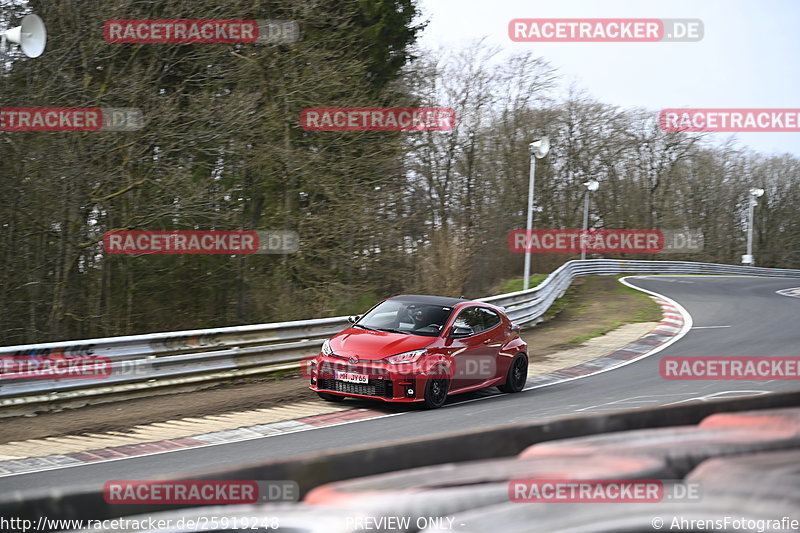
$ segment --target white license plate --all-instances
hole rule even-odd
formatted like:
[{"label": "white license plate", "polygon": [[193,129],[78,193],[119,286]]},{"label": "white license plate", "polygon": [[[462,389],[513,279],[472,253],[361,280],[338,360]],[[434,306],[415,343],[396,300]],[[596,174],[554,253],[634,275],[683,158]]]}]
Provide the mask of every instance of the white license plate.
[{"label": "white license plate", "polygon": [[367,384],[369,379],[368,375],[353,373],[349,372],[345,372],[335,371],[335,379],[337,380],[354,383],[358,383]]}]

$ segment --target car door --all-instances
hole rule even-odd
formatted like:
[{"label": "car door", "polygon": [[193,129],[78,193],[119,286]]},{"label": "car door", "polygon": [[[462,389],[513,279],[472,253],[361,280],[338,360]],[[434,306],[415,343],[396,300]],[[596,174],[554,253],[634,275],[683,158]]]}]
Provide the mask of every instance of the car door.
[{"label": "car door", "polygon": [[496,354],[499,349],[495,347],[495,331],[486,327],[486,315],[483,308],[476,306],[470,306],[461,310],[452,324],[450,336],[453,343],[452,360],[453,365],[451,390],[459,389],[477,385],[494,377],[496,370]]}]

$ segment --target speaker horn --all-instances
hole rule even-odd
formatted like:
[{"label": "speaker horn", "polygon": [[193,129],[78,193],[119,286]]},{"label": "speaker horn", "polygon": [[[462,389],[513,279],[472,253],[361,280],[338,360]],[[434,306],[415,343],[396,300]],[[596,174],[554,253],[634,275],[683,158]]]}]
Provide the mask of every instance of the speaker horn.
[{"label": "speaker horn", "polygon": [[47,33],[44,23],[40,17],[34,14],[28,14],[22,20],[21,25],[7,30],[3,34],[10,42],[19,44],[22,51],[27,57],[34,58],[40,56],[44,51],[47,39]]}]

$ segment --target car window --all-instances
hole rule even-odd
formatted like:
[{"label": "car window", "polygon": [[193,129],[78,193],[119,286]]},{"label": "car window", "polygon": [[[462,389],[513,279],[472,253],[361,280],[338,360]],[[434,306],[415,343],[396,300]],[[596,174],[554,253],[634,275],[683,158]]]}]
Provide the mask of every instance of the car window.
[{"label": "car window", "polygon": [[501,323],[501,317],[495,312],[489,309],[483,308],[478,308],[483,317],[484,330],[492,329]]},{"label": "car window", "polygon": [[389,299],[381,303],[366,314],[357,322],[357,326],[374,329],[388,329],[410,334],[426,336],[437,336],[452,313],[452,307],[404,300]]},{"label": "car window", "polygon": [[454,328],[462,328],[471,330],[473,335],[485,330],[484,321],[484,316],[481,309],[477,307],[470,307],[461,311],[454,323]]}]

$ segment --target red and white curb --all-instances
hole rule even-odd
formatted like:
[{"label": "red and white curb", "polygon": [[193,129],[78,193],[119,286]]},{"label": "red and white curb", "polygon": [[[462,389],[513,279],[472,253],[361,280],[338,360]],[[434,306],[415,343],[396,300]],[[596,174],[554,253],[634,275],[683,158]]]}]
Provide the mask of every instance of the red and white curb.
[{"label": "red and white curb", "polygon": [[618,350],[600,357],[574,366],[531,378],[527,382],[525,390],[539,388],[612,370],[648,356],[652,355],[678,340],[691,328],[692,322],[691,317],[685,309],[676,302],[664,296],[630,285],[624,277],[621,282],[629,287],[649,293],[662,309],[662,319],[650,333]]},{"label": "red and white curb", "polygon": [[208,433],[185,437],[78,452],[20,459],[0,461],[0,477],[19,474],[128,458],[234,442],[291,433],[375,418],[389,416],[385,411],[359,408],[277,422]]}]

